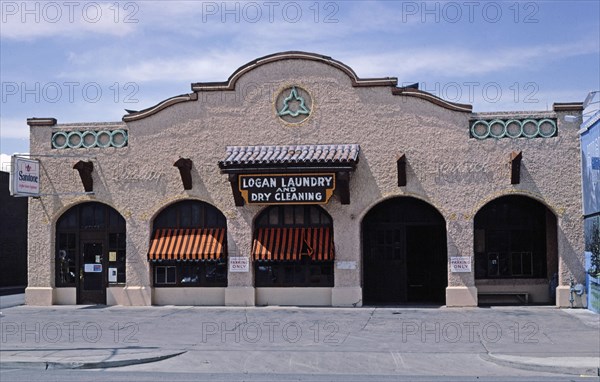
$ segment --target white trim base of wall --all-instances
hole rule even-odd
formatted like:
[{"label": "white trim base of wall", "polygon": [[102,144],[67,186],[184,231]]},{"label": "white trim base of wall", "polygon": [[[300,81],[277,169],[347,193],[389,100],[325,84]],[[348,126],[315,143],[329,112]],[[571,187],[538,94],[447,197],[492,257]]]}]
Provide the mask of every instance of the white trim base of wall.
[{"label": "white trim base of wall", "polygon": [[225,290],[225,306],[255,306],[256,299],[255,298],[255,287],[226,287]]},{"label": "white trim base of wall", "polygon": [[361,307],[363,303],[362,298],[362,288],[358,287],[334,287],[332,290],[332,306],[341,307]]},{"label": "white trim base of wall", "polygon": [[[556,306],[562,308],[571,308],[570,297],[570,286],[558,286],[556,289]],[[587,308],[587,295],[588,294],[584,293],[580,296],[573,292],[573,308]]]},{"label": "white trim base of wall", "polygon": [[73,287],[67,287],[65,288],[55,288],[53,291],[53,304],[58,305],[77,305],[77,288]]},{"label": "white trim base of wall", "polygon": [[316,287],[310,288],[278,288],[256,288],[256,305],[262,306],[269,305],[292,306],[332,306],[332,288],[320,288]]},{"label": "white trim base of wall", "polygon": [[152,299],[153,305],[168,305],[207,306],[221,306],[225,305],[225,288],[221,287],[210,288],[188,287],[175,287],[171,288],[154,288]]},{"label": "white trim base of wall", "polygon": [[477,296],[477,287],[466,287],[464,286],[458,287],[446,287],[446,307],[476,307],[478,303]]},{"label": "white trim base of wall", "polygon": [[25,290],[25,301],[26,305],[49,306],[54,303],[54,292],[55,288],[49,287],[27,287]]}]

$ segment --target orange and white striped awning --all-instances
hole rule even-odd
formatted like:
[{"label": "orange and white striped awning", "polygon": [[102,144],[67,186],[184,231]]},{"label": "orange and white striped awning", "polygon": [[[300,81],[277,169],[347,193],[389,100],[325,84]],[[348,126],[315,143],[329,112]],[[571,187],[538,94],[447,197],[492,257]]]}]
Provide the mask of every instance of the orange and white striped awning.
[{"label": "orange and white striped awning", "polygon": [[258,228],[254,239],[252,251],[253,259],[261,261],[296,261],[300,260],[305,256],[310,258],[314,261],[328,261],[334,259],[334,252],[333,241],[330,228],[327,227],[323,228]]},{"label": "orange and white striped awning", "polygon": [[210,260],[216,260],[224,255],[224,244],[226,239],[225,228],[192,228],[170,229],[157,229],[150,243],[150,249],[148,255],[148,259],[152,261],[178,260],[187,261]]}]

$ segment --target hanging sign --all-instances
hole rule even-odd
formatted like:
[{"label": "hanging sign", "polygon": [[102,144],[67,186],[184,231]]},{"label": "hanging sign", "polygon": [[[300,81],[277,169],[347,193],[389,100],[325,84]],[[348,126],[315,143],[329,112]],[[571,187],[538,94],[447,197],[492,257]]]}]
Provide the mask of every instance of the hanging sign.
[{"label": "hanging sign", "polygon": [[40,193],[40,165],[38,160],[27,159],[16,156],[11,156],[11,167],[9,187],[10,189],[10,195],[15,196],[38,196]]},{"label": "hanging sign", "polygon": [[246,203],[253,204],[326,204],[333,193],[335,189],[335,173],[322,173],[320,174],[288,174],[258,175],[239,175],[239,189]]}]

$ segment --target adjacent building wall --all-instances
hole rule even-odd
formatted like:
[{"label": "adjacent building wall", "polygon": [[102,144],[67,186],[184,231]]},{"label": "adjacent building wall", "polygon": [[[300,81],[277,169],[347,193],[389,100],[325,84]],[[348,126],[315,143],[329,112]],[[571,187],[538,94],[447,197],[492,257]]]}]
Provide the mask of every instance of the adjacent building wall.
[{"label": "adjacent building wall", "polygon": [[0,287],[19,286],[27,286],[27,223],[28,207],[27,198],[14,198],[10,196],[9,189],[9,181],[10,175],[8,172],[0,171],[0,265]]},{"label": "adjacent building wall", "polygon": [[[596,111],[590,118],[583,123],[581,139],[582,161],[583,210],[586,247],[586,252],[591,264],[591,261],[593,252],[599,253],[600,249],[600,111]],[[591,274],[589,276],[587,292],[589,293],[588,309],[600,313],[600,276]]]}]

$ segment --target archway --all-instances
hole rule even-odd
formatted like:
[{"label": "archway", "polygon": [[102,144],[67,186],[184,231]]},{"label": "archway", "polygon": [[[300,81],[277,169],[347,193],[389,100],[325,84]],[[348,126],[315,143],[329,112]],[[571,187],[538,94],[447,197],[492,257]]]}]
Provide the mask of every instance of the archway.
[{"label": "archway", "polygon": [[430,303],[444,303],[447,284],[447,257],[445,220],[435,208],[423,201],[410,197],[398,197],[381,202],[370,210],[364,218],[362,224],[363,286],[363,299],[365,304]]},{"label": "archway", "polygon": [[148,255],[152,263],[153,285],[158,288],[163,287],[227,287],[227,242],[226,219],[222,212],[217,208],[207,203],[196,200],[183,200],[169,205],[158,214],[153,221],[153,232]]},{"label": "archway", "polygon": [[98,202],[87,202],[75,206],[66,211],[58,220],[56,224],[56,248],[55,277],[56,287],[77,287],[77,304],[106,304],[106,287],[112,284],[124,284],[126,280],[126,227],[125,220],[116,210],[109,206]]},{"label": "archway", "polygon": [[543,204],[527,196],[515,195],[498,197],[485,205],[475,214],[474,225],[475,278],[478,290],[480,303],[549,303],[554,299],[556,276],[558,269],[557,240],[557,229],[556,216]]}]

